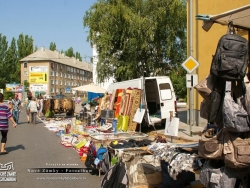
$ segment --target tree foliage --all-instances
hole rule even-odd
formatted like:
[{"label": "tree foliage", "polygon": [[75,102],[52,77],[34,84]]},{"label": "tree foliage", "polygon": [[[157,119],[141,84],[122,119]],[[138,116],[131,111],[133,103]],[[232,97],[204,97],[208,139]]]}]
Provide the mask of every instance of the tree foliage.
[{"label": "tree foliage", "polygon": [[83,26],[89,28],[89,34],[87,40],[94,44],[98,53],[97,72],[98,82],[104,82],[111,77],[118,81],[137,78],[141,76],[164,75],[170,75],[172,70],[177,69],[186,57],[186,0],[139,0],[135,1],[125,0],[99,0],[86,12],[83,18]]},{"label": "tree foliage", "polygon": [[55,42],[51,42],[50,45],[49,49],[52,51],[56,50],[56,46]]}]

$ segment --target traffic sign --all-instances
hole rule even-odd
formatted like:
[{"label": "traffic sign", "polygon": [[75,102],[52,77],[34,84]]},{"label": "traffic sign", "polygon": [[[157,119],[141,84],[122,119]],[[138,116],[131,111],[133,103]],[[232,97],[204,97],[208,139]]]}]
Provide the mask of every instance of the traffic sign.
[{"label": "traffic sign", "polygon": [[182,64],[182,66],[187,72],[191,74],[199,65],[199,62],[191,56],[188,56],[190,57],[186,59]]},{"label": "traffic sign", "polygon": [[68,92],[70,91],[70,87],[68,85],[66,88],[67,93]]},{"label": "traffic sign", "polygon": [[191,88],[198,84],[198,75],[196,74],[186,74],[186,86],[187,88]]}]

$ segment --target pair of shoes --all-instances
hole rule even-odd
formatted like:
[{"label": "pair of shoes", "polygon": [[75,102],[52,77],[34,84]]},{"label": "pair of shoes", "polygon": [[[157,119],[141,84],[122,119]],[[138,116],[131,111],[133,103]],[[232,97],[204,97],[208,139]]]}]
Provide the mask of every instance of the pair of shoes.
[{"label": "pair of shoes", "polygon": [[106,131],[112,128],[112,124],[108,124],[104,125],[98,128],[98,130],[102,131]]},{"label": "pair of shoes", "polygon": [[4,155],[9,153],[6,151],[2,151],[4,152],[0,152],[0,155]]}]

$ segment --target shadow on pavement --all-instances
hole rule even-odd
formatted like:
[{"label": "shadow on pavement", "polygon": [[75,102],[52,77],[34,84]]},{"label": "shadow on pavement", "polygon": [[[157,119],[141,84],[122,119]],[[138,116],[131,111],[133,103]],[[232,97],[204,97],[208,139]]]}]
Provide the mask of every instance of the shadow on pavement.
[{"label": "shadow on pavement", "polygon": [[18,150],[20,149],[25,150],[25,147],[21,144],[18,145],[9,147],[6,147],[6,149],[8,152]]}]

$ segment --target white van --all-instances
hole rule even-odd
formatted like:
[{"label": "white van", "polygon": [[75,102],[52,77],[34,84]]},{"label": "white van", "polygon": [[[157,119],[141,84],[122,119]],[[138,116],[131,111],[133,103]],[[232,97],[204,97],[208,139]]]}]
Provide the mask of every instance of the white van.
[{"label": "white van", "polygon": [[144,118],[143,124],[150,125],[160,124],[165,125],[166,118],[170,118],[170,116],[174,117],[177,116],[177,108],[176,97],[172,83],[169,77],[165,76],[159,76],[155,77],[144,77],[136,79],[119,82],[110,84],[106,92],[110,92],[116,89],[137,88],[143,90],[142,94],[141,99],[142,108],[146,109],[146,112]]}]

